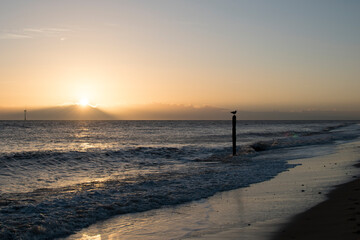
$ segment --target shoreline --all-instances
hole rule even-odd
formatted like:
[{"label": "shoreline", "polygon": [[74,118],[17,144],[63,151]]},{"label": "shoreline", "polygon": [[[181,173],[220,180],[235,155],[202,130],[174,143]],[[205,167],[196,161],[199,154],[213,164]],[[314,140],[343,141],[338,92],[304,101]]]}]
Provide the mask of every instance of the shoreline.
[{"label": "shoreline", "polygon": [[[334,238],[315,236],[311,239],[307,234],[302,238],[292,238],[302,231],[302,227],[296,226],[299,222],[295,220],[298,216],[306,213],[317,206],[327,202],[329,196],[340,186],[352,183],[355,176],[359,175],[359,169],[353,166],[360,165],[359,160],[359,155],[360,141],[356,140],[348,143],[342,143],[336,146],[336,152],[306,159],[290,160],[289,163],[300,163],[301,165],[280,174],[276,177],[267,182],[260,183],[253,186],[252,191],[259,192],[259,188],[269,192],[261,195],[270,199],[264,199],[260,202],[266,206],[262,209],[258,207],[250,207],[255,211],[261,211],[265,215],[270,213],[270,217],[263,221],[258,221],[246,226],[234,226],[214,234],[204,235],[199,237],[189,238],[193,240],[218,239],[236,240],[234,239],[250,240],[315,239],[360,239],[358,238],[343,238],[341,234]],[[318,230],[320,234],[329,227],[323,225],[323,228]],[[291,232],[288,228],[291,223],[295,231]],[[257,201],[254,197],[250,195],[249,201]],[[315,220],[320,224],[322,216]],[[333,227],[333,231],[338,231],[338,227]],[[301,221],[308,221],[306,216]],[[347,195],[342,196],[347,199]],[[331,208],[326,209],[331,212]]]},{"label": "shoreline", "polygon": [[302,164],[281,173],[271,180],[251,185],[250,187],[219,193],[209,198],[176,206],[171,206],[144,212],[117,216],[105,221],[97,223],[67,238],[72,240],[77,239],[191,239],[254,239],[259,240],[270,239],[274,236],[285,226],[290,222],[292,217],[311,208],[317,204],[326,200],[326,196],[335,186],[352,180],[352,176],[359,174],[359,169],[352,166],[359,161],[358,154],[353,150],[360,147],[360,142],[341,143],[334,145],[315,146],[313,149],[297,147],[296,151],[318,151],[319,155],[309,158],[289,160],[290,164]]},{"label": "shoreline", "polygon": [[[328,199],[305,212],[302,213],[296,216],[282,229],[278,233],[274,235],[273,240],[292,239],[360,239],[360,179],[357,175],[357,179],[347,183],[339,185],[327,195]],[[360,167],[358,163],[356,167]]]}]

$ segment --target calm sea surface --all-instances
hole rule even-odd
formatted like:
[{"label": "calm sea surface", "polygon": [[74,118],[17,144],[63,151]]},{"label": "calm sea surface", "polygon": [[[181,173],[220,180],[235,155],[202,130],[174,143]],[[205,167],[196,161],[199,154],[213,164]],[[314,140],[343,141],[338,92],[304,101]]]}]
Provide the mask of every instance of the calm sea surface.
[{"label": "calm sea surface", "polygon": [[[323,154],[321,146],[332,144],[338,141],[347,141],[357,138],[360,132],[359,122],[331,121],[237,121],[238,156],[231,157],[231,121],[25,121],[0,121],[0,239],[49,239],[66,236],[91,224],[115,215],[149,210],[168,205],[178,204],[211,196],[218,192],[244,187],[253,183],[265,181],[294,166],[287,163],[287,160]],[[293,151],[294,148],[318,145],[318,151]]]}]

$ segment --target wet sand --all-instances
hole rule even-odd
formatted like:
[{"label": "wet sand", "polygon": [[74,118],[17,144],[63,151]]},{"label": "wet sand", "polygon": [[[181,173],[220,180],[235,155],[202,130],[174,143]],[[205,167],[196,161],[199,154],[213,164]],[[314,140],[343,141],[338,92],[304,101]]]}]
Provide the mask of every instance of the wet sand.
[{"label": "wet sand", "polygon": [[[295,168],[280,174],[275,178],[267,182],[256,184],[247,189],[247,194],[242,195],[242,200],[250,211],[259,212],[267,217],[258,218],[247,226],[239,225],[230,227],[214,234],[207,234],[190,239],[202,240],[209,239],[225,239],[229,240],[238,239],[246,240],[309,239],[360,239],[357,233],[360,229],[360,207],[360,180],[348,183],[359,176],[359,168],[355,168],[354,164],[360,160],[360,146],[359,142],[338,145],[334,153],[307,159],[294,160],[289,162],[302,164]],[[246,211],[238,214],[244,215]],[[254,204],[257,200],[260,204]],[[330,196],[331,200],[327,200]]]},{"label": "wet sand", "polygon": [[329,199],[321,203],[307,211],[297,216],[277,234],[273,238],[274,240],[291,239],[350,239],[348,240],[360,239],[360,180],[358,177],[357,179],[348,183],[340,185],[328,195]]}]

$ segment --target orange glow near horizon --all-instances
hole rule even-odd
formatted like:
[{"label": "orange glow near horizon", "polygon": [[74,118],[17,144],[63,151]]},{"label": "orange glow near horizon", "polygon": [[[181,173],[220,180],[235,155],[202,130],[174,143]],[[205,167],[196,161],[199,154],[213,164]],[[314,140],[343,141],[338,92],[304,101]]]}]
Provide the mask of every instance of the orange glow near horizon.
[{"label": "orange glow near horizon", "polygon": [[[263,4],[231,1],[205,3],[195,3],[191,1],[155,1],[151,4],[129,1],[80,1],[79,2],[41,1],[41,6],[4,1],[0,3],[0,16],[4,17],[0,29],[0,108],[15,108],[56,106],[66,103],[79,103],[84,106],[97,103],[102,108],[115,108],[119,106],[148,105],[155,103],[174,105],[209,106],[242,110],[295,111],[310,109],[324,110],[335,109],[357,111],[360,107],[360,100],[358,96],[360,51],[357,44],[360,34],[357,26],[350,27],[359,16],[357,3],[349,3],[348,13],[335,21],[334,14],[342,3],[323,6],[316,3],[306,3],[268,4],[265,0]],[[316,14],[315,10],[309,13],[307,9],[322,9]],[[312,16],[303,18],[305,12]],[[5,11],[12,8],[12,12]]]}]

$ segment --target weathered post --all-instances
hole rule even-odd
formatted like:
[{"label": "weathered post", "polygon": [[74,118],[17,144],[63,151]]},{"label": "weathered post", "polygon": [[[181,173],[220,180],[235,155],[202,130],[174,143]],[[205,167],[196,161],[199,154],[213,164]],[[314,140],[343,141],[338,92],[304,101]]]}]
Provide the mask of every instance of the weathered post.
[{"label": "weathered post", "polygon": [[25,108],[24,113],[24,121],[28,120],[27,119],[27,110]]},{"label": "weathered post", "polygon": [[230,112],[233,114],[232,121],[232,134],[233,150],[233,156],[237,155],[236,154],[236,111],[232,111],[234,112]]}]

